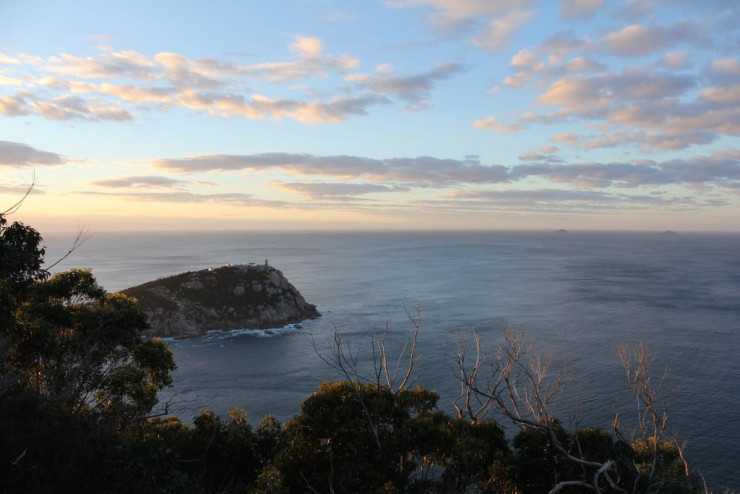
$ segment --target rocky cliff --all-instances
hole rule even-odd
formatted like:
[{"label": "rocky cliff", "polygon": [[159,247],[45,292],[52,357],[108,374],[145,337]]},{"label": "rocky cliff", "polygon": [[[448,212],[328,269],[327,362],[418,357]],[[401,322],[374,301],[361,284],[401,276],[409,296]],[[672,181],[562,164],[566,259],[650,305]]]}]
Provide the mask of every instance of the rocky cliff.
[{"label": "rocky cliff", "polygon": [[172,337],[179,338],[199,336],[210,330],[254,329],[274,328],[321,316],[314,305],[308,304],[295,287],[289,283],[280,271],[270,266],[250,264],[215,268],[181,274],[153,281],[123,290],[124,294],[138,299],[142,310],[148,317],[151,328],[146,336]]}]

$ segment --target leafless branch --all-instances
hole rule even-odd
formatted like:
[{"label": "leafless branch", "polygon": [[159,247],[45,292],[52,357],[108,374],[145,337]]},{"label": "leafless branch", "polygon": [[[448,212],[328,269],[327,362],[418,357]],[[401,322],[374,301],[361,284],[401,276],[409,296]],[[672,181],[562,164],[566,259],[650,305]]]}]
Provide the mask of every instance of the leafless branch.
[{"label": "leafless branch", "polygon": [[675,433],[668,428],[669,410],[669,401],[659,403],[657,398],[664,385],[668,372],[666,368],[663,372],[656,384],[650,374],[650,367],[654,362],[646,345],[641,342],[631,347],[620,345],[615,346],[616,352],[625,371],[630,386],[635,396],[637,410],[640,439],[650,447],[651,459],[650,468],[647,472],[635,465],[640,476],[646,476],[649,480],[655,477],[662,455],[660,451],[661,445],[667,443],[673,446],[682,464],[685,478],[689,483],[690,471],[689,465],[685,452],[686,443],[681,443]]},{"label": "leafless branch", "polygon": [[72,245],[64,255],[46,268],[48,272],[63,261],[67,258],[77,249],[93,237],[94,233],[90,231],[89,227],[79,228],[76,234],[75,240],[73,241]]},{"label": "leafless branch", "polygon": [[36,184],[36,172],[34,166],[32,173],[30,184],[28,185],[24,194],[17,202],[10,206],[7,210],[3,211],[0,215],[4,216],[11,215],[18,211],[25,200],[30,194],[34,188]]}]

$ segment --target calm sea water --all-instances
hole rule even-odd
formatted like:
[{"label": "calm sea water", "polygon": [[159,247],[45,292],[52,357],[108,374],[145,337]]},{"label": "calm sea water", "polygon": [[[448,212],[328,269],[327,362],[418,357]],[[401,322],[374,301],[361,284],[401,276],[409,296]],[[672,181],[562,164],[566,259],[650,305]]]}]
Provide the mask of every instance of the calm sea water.
[{"label": "calm sea water", "polygon": [[[409,327],[407,310],[419,310],[422,318],[418,383],[439,390],[441,407],[449,410],[457,391],[450,356],[461,333],[475,327],[485,345],[493,346],[508,325],[524,331],[536,339],[538,347],[567,362],[572,379],[560,404],[560,415],[566,424],[610,426],[614,411],[620,411],[623,425],[633,417],[633,402],[613,345],[645,341],[654,352],[656,377],[668,368],[664,397],[671,400],[671,425],[688,444],[688,455],[707,478],[711,488],[740,486],[740,234],[712,234],[499,232],[338,233],[97,234],[58,268],[90,267],[104,288],[114,291],[171,274],[229,263],[262,262],[267,257],[322,313],[324,317],[272,337],[230,334],[170,343],[179,368],[174,375],[174,387],[162,395],[186,419],[206,408],[222,413],[233,407],[244,407],[254,423],[269,412],[286,421],[298,411],[301,403],[322,381],[339,377],[316,354],[315,346],[324,353],[336,328],[344,333],[360,357],[370,355],[369,335],[388,324],[391,344],[399,347]],[[70,240],[60,236],[46,236],[49,261],[65,252]]]}]

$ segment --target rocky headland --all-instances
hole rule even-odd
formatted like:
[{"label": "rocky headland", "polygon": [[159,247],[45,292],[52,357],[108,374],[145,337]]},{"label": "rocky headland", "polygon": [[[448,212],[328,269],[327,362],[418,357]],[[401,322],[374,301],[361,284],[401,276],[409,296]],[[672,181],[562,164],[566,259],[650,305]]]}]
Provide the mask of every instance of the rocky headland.
[{"label": "rocky headland", "polygon": [[276,328],[321,316],[314,305],[308,303],[295,287],[283,276],[282,272],[266,264],[235,265],[184,273],[156,280],[123,290],[124,294],[138,299],[141,309],[147,316],[151,327],[145,334],[149,337],[166,337],[183,338],[200,336],[211,330],[258,329]]}]

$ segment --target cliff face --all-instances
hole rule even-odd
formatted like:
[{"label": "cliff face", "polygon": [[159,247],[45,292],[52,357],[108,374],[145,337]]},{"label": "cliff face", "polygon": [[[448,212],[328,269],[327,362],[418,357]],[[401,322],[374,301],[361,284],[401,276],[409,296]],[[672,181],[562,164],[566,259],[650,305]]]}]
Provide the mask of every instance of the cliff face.
[{"label": "cliff face", "polygon": [[262,329],[279,327],[320,316],[314,305],[308,304],[295,287],[291,285],[279,270],[267,265],[237,265],[185,273],[157,280],[123,290],[124,294],[138,299],[142,310],[148,317],[151,328],[145,335],[163,337],[192,337],[204,334],[209,330]]}]

